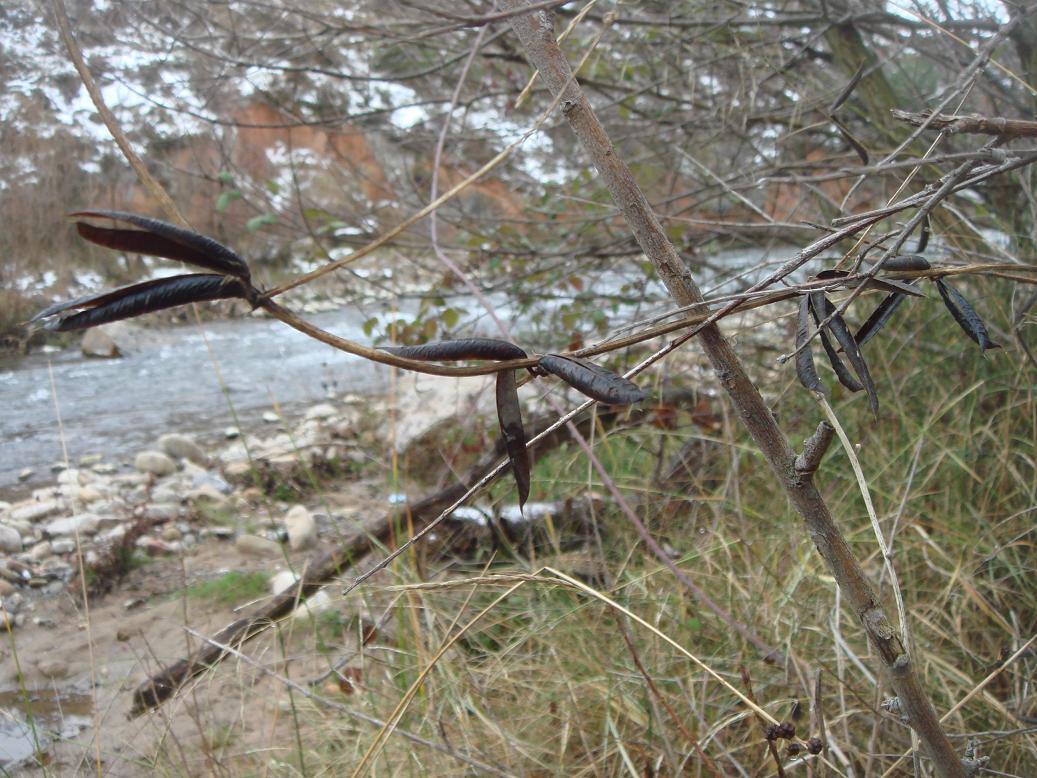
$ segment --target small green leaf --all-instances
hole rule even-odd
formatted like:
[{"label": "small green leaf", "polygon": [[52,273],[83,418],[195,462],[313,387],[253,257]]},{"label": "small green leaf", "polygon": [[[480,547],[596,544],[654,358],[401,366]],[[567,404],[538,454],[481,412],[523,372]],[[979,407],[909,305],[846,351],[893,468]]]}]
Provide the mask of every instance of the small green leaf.
[{"label": "small green leaf", "polygon": [[442,321],[446,328],[451,329],[456,326],[460,318],[459,312],[455,309],[451,308],[447,308],[442,312],[441,317]]},{"label": "small green leaf", "polygon": [[240,191],[236,190],[224,190],[219,196],[216,203],[216,207],[217,211],[221,212],[225,211],[231,202],[242,197]]},{"label": "small green leaf", "polygon": [[378,317],[371,317],[364,322],[362,326],[365,336],[370,337],[378,323]]},{"label": "small green leaf", "polygon": [[246,223],[246,229],[250,232],[255,232],[267,225],[275,224],[278,221],[276,215],[267,213],[254,217]]}]

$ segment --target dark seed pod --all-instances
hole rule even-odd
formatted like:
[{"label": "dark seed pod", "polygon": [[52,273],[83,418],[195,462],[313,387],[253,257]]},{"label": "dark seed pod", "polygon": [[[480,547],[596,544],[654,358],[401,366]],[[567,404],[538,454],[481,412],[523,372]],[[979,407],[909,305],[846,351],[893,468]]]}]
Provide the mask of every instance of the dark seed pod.
[{"label": "dark seed pod", "polygon": [[544,355],[538,365],[548,372],[560,378],[574,388],[591,398],[607,404],[624,405],[640,402],[645,396],[643,391],[632,382],[588,360],[557,355]]},{"label": "dark seed pod", "polygon": [[857,392],[862,391],[864,387],[856,378],[847,366],[842,362],[838,352],[832,344],[825,330],[821,330],[819,336],[824,350],[835,373],[837,378],[842,385],[851,392]]},{"label": "dark seed pod", "polygon": [[832,122],[835,127],[842,137],[858,156],[863,165],[868,165],[870,159],[868,151],[860,141],[854,137],[844,125],[833,117]]},{"label": "dark seed pod", "polygon": [[823,270],[816,274],[815,278],[819,280],[847,279],[846,286],[853,287],[866,282],[867,288],[890,292],[898,292],[913,296],[923,297],[924,295],[915,287],[907,283],[895,279],[883,278],[873,278],[869,279],[851,278],[849,272],[838,270]]},{"label": "dark seed pod", "polygon": [[857,86],[864,74],[867,68],[867,63],[863,63],[858,69],[828,109],[828,113],[832,113],[838,109],[849,97]]},{"label": "dark seed pod", "polygon": [[922,254],[925,250],[927,248],[930,236],[930,217],[927,213],[922,223],[916,250],[916,254]]},{"label": "dark seed pod", "polygon": [[251,276],[246,262],[229,248],[208,237],[156,219],[126,212],[105,210],[86,210],[68,214],[75,217],[105,218],[128,223],[140,228],[135,230],[102,228],[83,222],[77,222],[77,230],[83,238],[99,245],[118,250],[161,257],[191,264],[213,271],[241,278],[247,282]]},{"label": "dark seed pod", "polygon": [[83,309],[76,313],[53,319],[44,325],[50,330],[63,331],[83,329],[189,303],[231,298],[247,298],[249,289],[241,280],[223,275],[203,274],[193,274],[158,279],[53,305],[37,314],[31,321],[35,322],[70,310]]},{"label": "dark seed pod", "polygon": [[969,337],[979,345],[982,351],[999,348],[1001,346],[990,339],[988,333],[981,319],[968,301],[952,286],[942,278],[936,280],[936,284],[945,305],[961,328]]},{"label": "dark seed pod", "polygon": [[520,510],[528,499],[530,487],[530,464],[518,397],[515,370],[503,370],[497,373],[496,382],[496,406],[501,431],[518,491]]},{"label": "dark seed pod", "polygon": [[904,254],[888,258],[882,265],[882,270],[897,271],[921,271],[931,269],[931,264],[925,257],[918,254]]},{"label": "dark seed pod", "polygon": [[859,348],[875,336],[893,315],[906,298],[903,294],[894,293],[887,296],[876,308],[854,336]]},{"label": "dark seed pod", "polygon": [[817,373],[811,348],[807,344],[809,336],[809,298],[804,295],[801,299],[796,336],[796,346],[799,350],[796,356],[796,369],[798,378],[801,384],[810,391],[826,394],[825,388]]},{"label": "dark seed pod", "polygon": [[508,341],[480,338],[432,342],[415,346],[381,346],[381,350],[405,358],[421,361],[453,361],[474,359],[502,361],[527,358],[526,352],[518,346]]},{"label": "dark seed pod", "polygon": [[820,738],[812,737],[807,742],[807,749],[810,754],[817,755],[823,752],[825,746],[824,742]]},{"label": "dark seed pod", "polygon": [[789,757],[793,757],[798,755],[801,752],[802,748],[799,743],[793,741],[787,744],[786,748],[786,752]]},{"label": "dark seed pod", "polygon": [[[835,307],[823,293],[810,293],[810,302],[815,317],[819,322],[828,317],[832,317],[828,324],[828,328],[836,338],[857,374],[863,387],[867,394],[872,411],[877,414],[878,408],[878,402],[877,395],[869,369],[861,354],[858,346],[841,315],[835,314]],[[825,348],[831,360],[832,354],[828,344]],[[840,375],[840,381],[846,384]]]}]

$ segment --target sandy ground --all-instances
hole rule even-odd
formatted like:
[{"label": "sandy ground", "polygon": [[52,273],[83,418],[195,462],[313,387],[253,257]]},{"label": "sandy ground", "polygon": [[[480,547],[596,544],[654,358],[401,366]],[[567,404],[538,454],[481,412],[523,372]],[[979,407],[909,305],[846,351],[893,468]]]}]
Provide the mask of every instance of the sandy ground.
[{"label": "sandy ground", "polygon": [[[287,560],[258,559],[240,554],[232,542],[209,539],[185,556],[158,558],[131,572],[112,592],[91,602],[88,616],[76,592],[37,601],[33,617],[44,622],[15,630],[0,650],[0,689],[24,689],[30,698],[43,697],[37,707],[39,735],[46,743],[44,766],[6,766],[7,774],[31,776],[97,775],[98,757],[104,776],[250,774],[252,769],[267,769],[294,760],[295,747],[288,690],[262,668],[306,683],[320,677],[337,658],[350,654],[357,644],[349,635],[358,633],[356,608],[342,602],[337,584],[326,589],[345,626],[323,629],[311,618],[290,619],[245,645],[250,662],[232,658],[205,674],[155,712],[129,719],[133,689],[151,673],[185,656],[200,641],[190,631],[209,636],[240,616],[233,607],[183,594],[187,587],[232,571],[269,573],[292,565],[296,570],[305,565],[309,552],[299,552]],[[0,714],[9,718],[25,709],[18,692],[4,698],[8,705]],[[337,683],[317,684],[316,692],[343,695]],[[371,514],[385,509],[367,498]],[[64,739],[52,734],[63,729]]]}]

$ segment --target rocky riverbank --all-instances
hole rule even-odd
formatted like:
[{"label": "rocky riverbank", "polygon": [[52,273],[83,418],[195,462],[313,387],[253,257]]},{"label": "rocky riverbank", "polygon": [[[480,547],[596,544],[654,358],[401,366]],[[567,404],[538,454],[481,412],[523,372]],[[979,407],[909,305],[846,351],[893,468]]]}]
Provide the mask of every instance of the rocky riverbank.
[{"label": "rocky riverbank", "polygon": [[192,436],[174,432],[161,435],[127,462],[114,462],[93,454],[57,472],[56,481],[15,502],[0,502],[0,618],[18,630],[41,622],[34,614],[37,600],[65,592],[83,570],[91,592],[108,591],[138,558],[188,554],[207,541],[231,545],[242,555],[278,561],[288,553],[312,548],[321,537],[355,516],[350,508],[336,505],[335,493],[345,482],[381,506],[405,497],[387,491],[385,474],[390,450],[402,451],[434,425],[463,407],[477,407],[488,399],[485,380],[462,382],[411,376],[407,390],[396,397],[346,397],[312,406],[292,421],[268,411],[259,430],[242,435],[236,427],[225,430],[223,445],[207,450]]}]

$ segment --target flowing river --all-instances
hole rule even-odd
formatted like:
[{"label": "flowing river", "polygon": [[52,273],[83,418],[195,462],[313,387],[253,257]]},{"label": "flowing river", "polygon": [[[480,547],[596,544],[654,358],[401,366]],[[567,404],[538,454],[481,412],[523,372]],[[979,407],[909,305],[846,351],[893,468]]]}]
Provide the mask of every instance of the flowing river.
[{"label": "flowing river", "polygon": [[[86,359],[76,347],[49,354],[0,358],[0,500],[25,495],[31,488],[54,480],[50,467],[67,459],[74,467],[83,456],[98,455],[113,463],[131,461],[137,450],[152,446],[160,434],[176,431],[197,435],[203,442],[217,441],[238,420],[246,432],[263,424],[261,416],[277,406],[289,414],[307,405],[345,394],[378,394],[386,389],[388,369],[330,348],[272,319],[247,317],[157,330],[138,329],[136,342],[122,359]],[[373,313],[348,306],[340,310],[306,316],[318,326],[349,339],[368,342],[362,323]],[[758,265],[767,256],[759,250],[723,252],[700,274],[708,279]],[[665,291],[656,282],[643,295],[612,304],[612,314],[636,319],[647,314],[644,299],[665,300]],[[589,279],[581,296],[614,295],[626,279],[621,273],[608,272]],[[513,326],[521,315],[503,295],[493,295],[494,310]],[[562,300],[548,299],[536,303],[541,312],[557,307]],[[482,307],[473,299],[465,297],[455,303],[473,311]],[[18,476],[28,468],[33,473],[21,481]],[[485,332],[495,331],[490,321],[485,323]],[[402,307],[416,309],[413,300]]]},{"label": "flowing river", "polygon": [[[148,447],[164,432],[183,431],[212,441],[222,437],[226,428],[235,426],[235,412],[245,431],[261,423],[262,414],[277,405],[288,411],[345,393],[368,394],[382,392],[388,375],[385,368],[336,350],[300,334],[272,319],[245,318],[157,330],[141,330],[138,342],[121,359],[84,358],[76,347],[52,354],[37,353],[0,362],[0,499],[7,499],[53,479],[51,465],[65,460],[65,449],[73,467],[84,455],[99,454],[108,462],[130,461],[137,450]],[[348,338],[366,340],[361,328],[365,317],[353,309],[309,316],[319,326]],[[28,467],[33,474],[20,482],[19,474]]]}]

